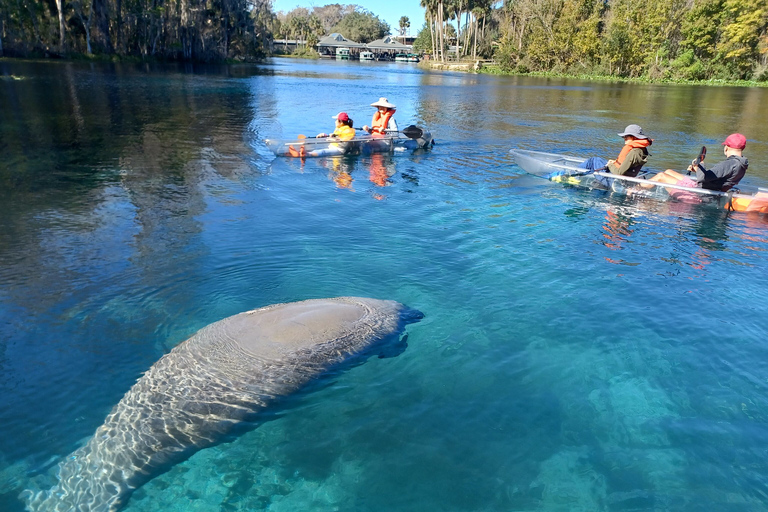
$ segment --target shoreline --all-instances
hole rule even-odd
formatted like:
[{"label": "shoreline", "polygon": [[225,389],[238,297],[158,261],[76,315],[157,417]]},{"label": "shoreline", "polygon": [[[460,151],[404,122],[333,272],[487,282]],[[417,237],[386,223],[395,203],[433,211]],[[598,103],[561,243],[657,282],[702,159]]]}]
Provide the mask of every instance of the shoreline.
[{"label": "shoreline", "polygon": [[543,71],[523,73],[512,71],[504,71],[496,64],[477,59],[481,66],[476,70],[475,61],[442,62],[430,60],[421,62],[417,65],[424,69],[442,71],[451,71],[502,76],[516,76],[565,79],[623,83],[664,84],[675,85],[688,85],[744,87],[752,87],[763,88],[768,87],[768,82],[739,80],[735,81],[716,79],[695,81],[640,78],[632,78],[598,75],[576,75]]}]

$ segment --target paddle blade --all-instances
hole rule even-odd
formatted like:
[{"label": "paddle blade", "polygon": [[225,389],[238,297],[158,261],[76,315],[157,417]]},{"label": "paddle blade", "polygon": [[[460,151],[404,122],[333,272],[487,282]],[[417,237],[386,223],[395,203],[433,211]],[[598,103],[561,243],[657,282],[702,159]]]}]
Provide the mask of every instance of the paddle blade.
[{"label": "paddle blade", "polygon": [[705,146],[702,146],[701,150],[699,154],[696,158],[693,165],[697,165],[705,159],[707,150]]},{"label": "paddle blade", "polygon": [[415,139],[420,138],[423,134],[423,130],[417,126],[411,125],[402,130],[402,133],[408,138]]},{"label": "paddle blade", "polygon": [[307,138],[306,135],[300,134],[297,137],[297,139],[305,139]]}]

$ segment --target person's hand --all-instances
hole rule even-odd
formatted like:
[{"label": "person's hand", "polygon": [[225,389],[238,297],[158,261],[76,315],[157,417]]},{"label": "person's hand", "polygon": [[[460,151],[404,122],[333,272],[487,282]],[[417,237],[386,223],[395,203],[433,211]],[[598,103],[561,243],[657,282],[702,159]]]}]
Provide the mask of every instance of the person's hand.
[{"label": "person's hand", "polygon": [[611,165],[615,163],[615,160],[611,159],[607,161],[606,165]]},{"label": "person's hand", "polygon": [[320,133],[316,135],[316,138],[324,138],[328,137],[328,134],[324,133]]},{"label": "person's hand", "polygon": [[362,129],[367,132],[370,132],[369,126],[368,125],[364,125]]},{"label": "person's hand", "polygon": [[691,165],[688,166],[687,171],[690,172],[695,172],[695,162],[692,162]]}]

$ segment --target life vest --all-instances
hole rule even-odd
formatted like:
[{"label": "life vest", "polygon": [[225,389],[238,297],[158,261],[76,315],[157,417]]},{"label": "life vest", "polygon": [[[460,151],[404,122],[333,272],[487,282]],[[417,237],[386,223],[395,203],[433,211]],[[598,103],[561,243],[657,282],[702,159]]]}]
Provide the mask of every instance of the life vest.
[{"label": "life vest", "polygon": [[356,134],[355,129],[351,127],[346,125],[341,125],[343,126],[337,127],[331,135],[337,137],[343,141],[350,140],[354,138]]},{"label": "life vest", "polygon": [[378,111],[374,114],[371,125],[371,132],[374,133],[383,134],[385,133],[390,120],[395,113],[395,109],[388,109],[384,114]]},{"label": "life vest", "polygon": [[617,158],[615,160],[615,164],[620,167],[623,161],[631,150],[637,148],[646,148],[652,144],[652,139],[636,139],[634,140],[630,140],[626,142]]}]

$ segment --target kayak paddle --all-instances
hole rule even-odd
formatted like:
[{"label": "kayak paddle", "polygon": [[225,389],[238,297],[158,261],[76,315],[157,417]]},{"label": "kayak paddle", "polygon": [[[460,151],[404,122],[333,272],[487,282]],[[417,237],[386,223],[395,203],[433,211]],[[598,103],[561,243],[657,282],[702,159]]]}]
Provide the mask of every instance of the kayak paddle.
[{"label": "kayak paddle", "polygon": [[[692,167],[696,167],[705,159],[707,151],[706,146],[702,146],[702,147],[699,154],[698,155],[694,160],[692,164]],[[689,176],[691,173],[690,169],[687,173]]]},{"label": "kayak paddle", "polygon": [[423,133],[422,129],[414,125],[411,125],[402,130],[402,133],[408,138],[413,139],[417,139],[422,137]]}]

